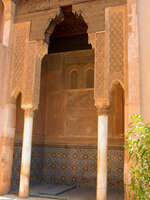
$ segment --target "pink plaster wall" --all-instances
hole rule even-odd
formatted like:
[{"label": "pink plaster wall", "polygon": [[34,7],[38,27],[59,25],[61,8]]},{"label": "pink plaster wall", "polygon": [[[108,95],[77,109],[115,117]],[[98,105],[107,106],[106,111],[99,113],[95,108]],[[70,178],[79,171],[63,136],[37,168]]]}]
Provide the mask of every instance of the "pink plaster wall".
[{"label": "pink plaster wall", "polygon": [[150,19],[150,10],[149,12],[150,5],[150,1],[146,0],[139,0],[137,1],[138,9],[138,18],[139,22],[138,23],[139,33],[140,51],[140,75],[141,81],[140,79],[141,93],[141,111],[145,121],[150,122],[150,23],[149,25]]},{"label": "pink plaster wall", "polygon": [[3,17],[4,13],[4,6],[2,0],[0,0],[0,44],[2,42],[3,30],[3,25],[4,15]]},{"label": "pink plaster wall", "polygon": [[8,80],[7,79],[7,75],[8,71],[7,66],[7,51],[8,49],[1,44],[3,43],[0,43],[0,95],[1,93],[0,100],[0,114],[1,112],[0,117],[0,134],[2,134],[2,129],[4,125],[5,121],[4,123],[4,116],[5,118],[4,113],[5,109],[6,97],[6,85]]}]

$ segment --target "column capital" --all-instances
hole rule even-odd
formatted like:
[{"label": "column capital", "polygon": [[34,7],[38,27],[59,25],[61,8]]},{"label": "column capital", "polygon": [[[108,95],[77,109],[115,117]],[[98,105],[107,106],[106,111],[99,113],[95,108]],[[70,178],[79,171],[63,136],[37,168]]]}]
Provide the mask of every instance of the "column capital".
[{"label": "column capital", "polygon": [[26,117],[33,117],[35,109],[33,108],[26,108],[25,110],[24,108],[25,116]]},{"label": "column capital", "polygon": [[101,106],[97,106],[97,111],[98,115],[108,115],[109,111],[109,106],[108,105],[105,105]]}]

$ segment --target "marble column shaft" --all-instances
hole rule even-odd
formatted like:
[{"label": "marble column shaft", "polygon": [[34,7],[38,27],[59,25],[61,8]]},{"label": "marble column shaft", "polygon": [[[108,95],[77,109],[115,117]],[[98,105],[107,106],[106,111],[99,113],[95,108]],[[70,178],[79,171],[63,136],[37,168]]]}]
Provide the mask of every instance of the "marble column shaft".
[{"label": "marble column shaft", "polygon": [[32,139],[33,120],[33,117],[34,111],[31,109],[26,109],[25,112],[24,128],[23,139],[22,155],[21,166],[20,180],[19,193],[19,197],[28,197],[29,193],[30,174],[30,169],[31,157]]},{"label": "marble column shaft", "polygon": [[108,131],[108,118],[107,114],[102,114],[98,115],[98,147],[97,151],[98,155],[97,162],[97,200],[107,200],[107,149]]}]

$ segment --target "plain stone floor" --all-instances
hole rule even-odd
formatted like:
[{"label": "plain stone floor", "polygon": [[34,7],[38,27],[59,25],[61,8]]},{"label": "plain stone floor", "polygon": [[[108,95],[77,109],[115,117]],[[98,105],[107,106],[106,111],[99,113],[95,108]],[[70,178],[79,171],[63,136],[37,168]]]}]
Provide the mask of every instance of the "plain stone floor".
[{"label": "plain stone floor", "polygon": [[[94,189],[86,188],[78,188],[67,192],[62,195],[55,198],[45,198],[31,197],[25,199],[27,200],[57,200],[55,199],[64,200],[96,200],[96,191]],[[107,200],[123,200],[123,192],[112,190],[108,192],[108,196]],[[9,194],[8,195],[2,196],[0,196],[0,200],[23,200],[15,195]]]}]

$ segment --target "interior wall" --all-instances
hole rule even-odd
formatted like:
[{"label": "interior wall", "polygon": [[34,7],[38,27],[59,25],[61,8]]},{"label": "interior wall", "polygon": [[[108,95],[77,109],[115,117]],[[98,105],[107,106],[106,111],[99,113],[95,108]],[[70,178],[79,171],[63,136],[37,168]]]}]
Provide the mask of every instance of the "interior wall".
[{"label": "interior wall", "polygon": [[[94,104],[94,92],[93,88],[87,88],[87,69],[94,70],[94,54],[93,50],[85,50],[81,51],[77,51],[55,54],[50,54],[46,56],[43,62],[42,71],[41,81],[40,100],[39,109],[35,113],[34,117],[33,136],[33,143],[51,143],[86,144],[92,144],[96,145],[97,139],[97,115],[96,108]],[[17,109],[16,138],[16,142],[22,141],[22,137],[24,122],[24,112],[21,108],[21,97],[19,97],[17,101]],[[71,82],[70,78],[72,70],[76,70],[78,74],[78,89],[70,89]]]},{"label": "interior wall", "polygon": [[0,44],[2,42],[3,34],[3,30],[4,16],[4,6],[2,0],[0,0]]},{"label": "interior wall", "polygon": [[145,0],[139,1],[141,0],[137,0],[138,12],[138,23],[139,41],[140,49],[139,51],[140,57],[139,61],[140,65],[140,84],[141,94],[140,98],[141,102],[141,109],[142,117],[144,118],[145,122],[150,122],[150,88],[149,90],[150,80],[149,76],[150,74],[150,58],[149,54],[150,50],[150,38],[149,40],[150,32],[150,27],[148,23],[150,20],[150,14],[149,9],[150,5],[150,1]]},{"label": "interior wall", "polygon": [[[76,51],[64,53],[56,54],[50,54],[45,57],[48,70],[47,73],[47,92],[46,109],[45,132],[45,141],[47,142],[75,144],[96,144],[97,132],[97,116],[96,109],[94,105],[94,92],[93,88],[86,88],[86,70],[89,68],[94,70],[94,54],[93,50],[84,50],[82,51]],[[70,79],[72,70],[77,72],[77,78],[78,88],[74,89],[70,89],[71,80]]]}]

